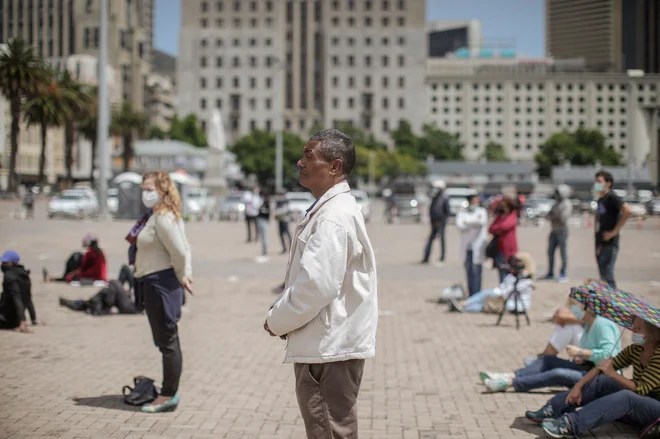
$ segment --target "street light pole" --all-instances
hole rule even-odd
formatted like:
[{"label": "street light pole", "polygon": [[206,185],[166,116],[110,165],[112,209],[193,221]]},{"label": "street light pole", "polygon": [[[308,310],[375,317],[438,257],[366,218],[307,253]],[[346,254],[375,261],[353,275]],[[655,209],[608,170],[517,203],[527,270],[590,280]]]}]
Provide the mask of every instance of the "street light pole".
[{"label": "street light pole", "polygon": [[275,122],[276,135],[275,156],[275,187],[276,191],[283,191],[283,107],[282,96],[283,88],[282,73],[285,68],[284,63],[278,58],[275,63],[277,70],[278,79],[276,82],[276,86],[275,105],[277,114]]},{"label": "street light pole", "polygon": [[108,43],[108,0],[100,0],[100,33],[98,67],[98,106],[97,129],[97,142],[99,154],[99,167],[98,198],[100,206],[99,218],[102,220],[108,219],[108,211],[107,200],[109,156],[108,143],[109,121],[108,84],[107,71]]},{"label": "street light pole", "polygon": [[627,70],[627,75],[629,79],[629,95],[628,99],[629,103],[629,116],[630,134],[628,137],[628,144],[627,151],[628,155],[627,160],[627,196],[633,196],[634,189],[633,178],[633,170],[635,162],[634,151],[635,153],[635,137],[637,117],[637,103],[635,97],[635,84],[631,78],[642,78],[645,74],[644,70],[634,69]]}]

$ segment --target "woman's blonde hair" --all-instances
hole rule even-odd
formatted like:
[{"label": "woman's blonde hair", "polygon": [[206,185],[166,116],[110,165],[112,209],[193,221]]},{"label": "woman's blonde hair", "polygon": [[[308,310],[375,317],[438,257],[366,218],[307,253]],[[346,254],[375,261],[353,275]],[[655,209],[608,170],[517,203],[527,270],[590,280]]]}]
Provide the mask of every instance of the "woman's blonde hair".
[{"label": "woman's blonde hair", "polygon": [[178,190],[168,173],[161,171],[157,171],[153,172],[148,172],[143,175],[143,181],[154,178],[155,182],[155,186],[160,196],[160,202],[154,209],[154,213],[159,213],[172,212],[175,216],[177,220],[181,218],[181,198]]},{"label": "woman's blonde hair", "polygon": [[535,263],[533,259],[529,253],[525,252],[519,252],[514,256],[523,263],[525,271],[527,272],[529,276],[533,279],[535,278]]}]

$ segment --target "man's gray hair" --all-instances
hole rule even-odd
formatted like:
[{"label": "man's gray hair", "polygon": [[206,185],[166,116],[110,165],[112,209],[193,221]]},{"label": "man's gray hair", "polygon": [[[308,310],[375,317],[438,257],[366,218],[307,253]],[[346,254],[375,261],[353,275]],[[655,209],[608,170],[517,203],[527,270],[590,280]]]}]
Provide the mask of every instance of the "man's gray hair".
[{"label": "man's gray hair", "polygon": [[343,166],[343,175],[349,176],[354,167],[356,160],[356,150],[350,137],[337,129],[326,129],[315,133],[311,136],[310,141],[316,141],[320,143],[322,153],[327,161],[341,159]]}]

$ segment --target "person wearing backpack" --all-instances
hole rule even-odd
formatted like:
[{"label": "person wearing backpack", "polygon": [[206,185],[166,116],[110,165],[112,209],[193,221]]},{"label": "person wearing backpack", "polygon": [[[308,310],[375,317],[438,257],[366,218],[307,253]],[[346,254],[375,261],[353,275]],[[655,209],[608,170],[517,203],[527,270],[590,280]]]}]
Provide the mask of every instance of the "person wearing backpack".
[{"label": "person wearing backpack", "polygon": [[450,208],[448,198],[444,196],[444,191],[447,185],[441,180],[435,183],[437,190],[432,199],[430,207],[431,232],[425,250],[423,264],[428,264],[433,242],[439,234],[441,248],[440,265],[444,263],[445,257],[445,234],[446,222],[450,214]]}]

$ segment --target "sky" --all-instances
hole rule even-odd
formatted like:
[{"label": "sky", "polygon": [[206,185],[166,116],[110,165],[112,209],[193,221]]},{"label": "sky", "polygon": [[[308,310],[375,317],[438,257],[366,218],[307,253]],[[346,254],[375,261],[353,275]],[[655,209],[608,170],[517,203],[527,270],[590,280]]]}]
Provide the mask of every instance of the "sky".
[{"label": "sky", "polygon": [[[427,21],[436,20],[454,20],[477,19],[481,21],[484,40],[503,42],[513,44],[519,55],[527,57],[544,57],[544,0],[427,0]],[[178,33],[180,25],[180,0],[155,0],[155,48],[173,55],[178,55]]]}]

